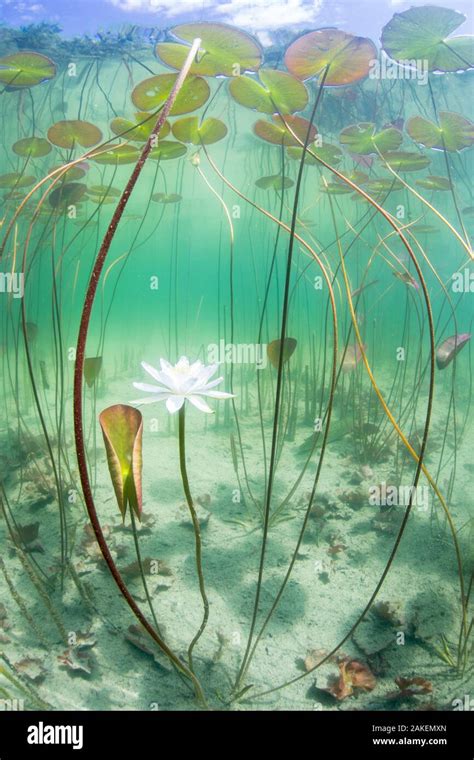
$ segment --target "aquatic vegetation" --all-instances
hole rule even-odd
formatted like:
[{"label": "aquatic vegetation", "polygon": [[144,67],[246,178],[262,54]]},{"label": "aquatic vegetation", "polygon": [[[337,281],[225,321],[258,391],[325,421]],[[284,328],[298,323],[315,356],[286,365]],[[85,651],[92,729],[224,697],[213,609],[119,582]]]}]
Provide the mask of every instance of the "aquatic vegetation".
[{"label": "aquatic vegetation", "polygon": [[[65,42],[54,27],[0,30],[0,75],[5,146],[0,178],[1,281],[0,352],[4,398],[0,439],[2,540],[8,549],[0,561],[7,610],[0,607],[0,636],[9,639],[12,610],[32,645],[51,650],[64,683],[75,674],[92,684],[124,656],[134,658],[127,674],[160,668],[159,699],[174,708],[194,698],[200,708],[262,705],[266,696],[279,701],[316,679],[316,690],[347,709],[357,700],[363,709],[380,701],[389,708],[439,689],[441,664],[463,688],[472,666],[472,579],[469,468],[472,449],[472,192],[470,170],[474,130],[468,95],[472,88],[472,36],[454,34],[465,18],[455,10],[427,6],[396,13],[381,31],[381,49],[370,38],[332,27],[273,35],[271,47],[246,31],[218,22],[185,22],[167,31],[128,29]],[[34,684],[32,703],[49,703],[47,670],[34,652],[15,656],[0,674],[10,688]],[[401,628],[414,667],[402,677],[393,650]],[[418,582],[439,588],[439,600],[417,599]],[[303,673],[294,668],[296,644],[307,643]],[[390,597],[393,574],[399,574],[403,604]],[[139,364],[153,381],[137,380]],[[130,401],[132,386],[146,395]],[[374,648],[365,642],[373,626]]]}]

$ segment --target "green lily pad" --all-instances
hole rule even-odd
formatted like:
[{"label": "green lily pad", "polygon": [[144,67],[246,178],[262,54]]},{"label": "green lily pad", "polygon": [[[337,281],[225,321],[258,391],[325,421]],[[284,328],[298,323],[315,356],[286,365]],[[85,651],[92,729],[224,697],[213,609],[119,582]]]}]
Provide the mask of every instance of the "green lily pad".
[{"label": "green lily pad", "polygon": [[422,179],[416,180],[416,184],[426,189],[434,191],[447,191],[452,189],[451,183],[447,177],[437,176],[432,175]]},{"label": "green lily pad", "polygon": [[311,32],[296,39],[288,48],[285,55],[285,63],[289,71],[298,78],[304,80],[323,74],[327,67],[328,71],[325,80],[325,86],[337,86],[350,84],[364,78],[368,75],[371,63],[377,56],[377,49],[370,39],[351,35],[332,27]]},{"label": "green lily pad", "polygon": [[157,147],[152,149],[149,154],[149,159],[160,160],[169,160],[178,158],[186,154],[187,150],[186,146],[181,143],[172,141],[163,141],[158,143]]},{"label": "green lily pad", "polygon": [[249,76],[236,77],[230,82],[229,89],[231,95],[239,104],[266,114],[272,114],[276,113],[289,114],[304,110],[308,102],[308,91],[302,82],[290,74],[282,71],[262,68],[259,72],[259,81]]},{"label": "green lily pad", "polygon": [[[327,189],[324,184],[321,188],[321,190],[329,194],[347,194],[353,192],[353,188],[349,186],[346,182],[336,177],[333,181],[327,184]],[[349,180],[357,185],[363,185],[367,182],[369,178],[367,174],[363,172],[355,170],[355,171],[345,175]]]},{"label": "green lily pad", "polygon": [[101,196],[97,195],[88,196],[88,200],[98,205],[107,205],[116,204],[118,200],[116,196],[110,195],[105,195]]},{"label": "green lily pad", "polygon": [[390,152],[383,154],[383,158],[390,168],[397,172],[410,172],[423,170],[431,163],[430,158],[420,153],[405,151],[390,151]]},{"label": "green lily pad", "polygon": [[[177,79],[178,74],[162,74],[145,79],[136,86],[132,93],[132,103],[141,111],[147,111],[159,109],[167,100]],[[210,93],[209,85],[203,78],[195,76],[188,76],[177,96],[170,115],[174,116],[191,112],[199,108],[208,100]]]},{"label": "green lily pad", "polygon": [[24,176],[19,173],[15,172],[4,174],[0,176],[0,188],[24,188],[30,186],[36,182],[36,178],[31,176]]},{"label": "green lily pad", "polygon": [[63,209],[80,201],[87,189],[86,185],[81,183],[64,183],[52,191],[49,196],[49,202],[52,207],[56,209]]},{"label": "green lily pad", "polygon": [[141,520],[142,504],[142,437],[143,425],[142,416],[139,410],[127,405],[119,404],[104,409],[99,416],[99,420],[103,435],[109,471],[118,505],[123,519],[125,519],[128,506],[133,510],[137,517]]},{"label": "green lily pad", "polygon": [[[134,121],[119,117],[113,119],[110,125],[111,129],[115,135],[124,137],[124,139],[145,143],[149,139],[157,120],[158,116],[152,115],[145,111],[136,112]],[[159,134],[160,138],[165,138],[170,132],[171,126],[166,120],[162,126]]]},{"label": "green lily pad", "polygon": [[374,124],[369,122],[365,122],[349,126],[342,130],[339,137],[340,142],[349,152],[360,155],[369,155],[375,153],[396,150],[400,147],[403,138],[401,132],[397,129],[390,127],[377,132]]},{"label": "green lily pad", "polygon": [[474,143],[474,123],[457,113],[439,111],[439,126],[435,123],[418,116],[413,117],[408,120],[406,127],[408,133],[414,141],[429,148],[451,152],[459,151],[470,146]]},{"label": "green lily pad", "polygon": [[[257,136],[266,141],[276,145],[295,146],[299,146],[298,142],[288,130],[285,125],[285,122],[291,128],[300,140],[304,143],[310,124],[307,120],[297,116],[286,116],[284,121],[280,116],[276,115],[272,117],[272,122],[262,120],[258,120],[254,125],[254,131]],[[316,136],[317,132],[315,127],[311,125],[309,142],[313,142]]]},{"label": "green lily pad", "polygon": [[410,230],[418,234],[433,234],[439,232],[438,228],[434,227],[433,225],[429,225],[421,223],[410,226]]},{"label": "green lily pad", "polygon": [[[338,146],[325,142],[319,146],[314,144],[309,146],[311,151],[329,165],[335,167],[340,164],[343,158],[343,154],[341,150]],[[301,147],[289,147],[286,152],[290,158],[300,161],[303,150]],[[305,159],[305,163],[312,165],[317,165],[318,161],[312,156],[307,153]]]},{"label": "green lily pad", "polygon": [[89,148],[100,142],[102,138],[102,133],[96,126],[89,122],[80,120],[63,120],[57,122],[50,127],[48,131],[48,140],[56,146],[67,149],[73,149],[79,145],[85,148]]},{"label": "green lily pad", "polygon": [[[89,169],[89,165],[85,162],[81,162],[73,166],[66,170],[61,176],[62,181],[75,181],[83,178]],[[57,166],[49,170],[52,172],[58,169],[62,168],[61,166]]]},{"label": "green lily pad", "polygon": [[180,202],[182,200],[182,196],[179,194],[167,194],[159,192],[154,194],[151,199],[152,201],[164,204],[172,204]]},{"label": "green lily pad", "polygon": [[429,6],[413,7],[401,13],[397,13],[383,29],[381,39],[382,47],[389,57],[397,61],[427,60],[429,71],[450,72],[474,68],[473,43],[474,37],[467,35],[449,37],[467,18],[453,9]]},{"label": "green lily pad", "polygon": [[56,73],[56,67],[53,61],[44,55],[34,52],[24,51],[5,56],[0,58],[0,82],[12,88],[22,88],[31,87],[53,78]]},{"label": "green lily pad", "polygon": [[103,196],[108,195],[117,198],[121,196],[121,192],[119,189],[112,186],[102,185],[94,185],[87,188],[87,195]]},{"label": "green lily pad", "polygon": [[393,191],[402,190],[404,186],[403,183],[395,178],[376,178],[374,179],[369,179],[364,185],[364,190],[371,194],[375,194],[379,195],[386,194]]},{"label": "green lily pad", "polygon": [[192,23],[176,26],[171,31],[172,35],[186,44],[170,42],[158,43],[156,47],[156,54],[165,64],[177,70],[181,69],[189,52],[189,47],[196,38],[201,39],[201,46],[197,56],[190,69],[191,74],[206,76],[224,76],[231,77],[236,76],[245,71],[256,71],[260,67],[262,59],[262,50],[258,42],[247,33],[228,25],[219,23]]},{"label": "green lily pad", "polygon": [[210,117],[200,122],[197,116],[190,116],[175,121],[172,127],[172,131],[175,138],[182,142],[196,145],[205,144],[212,144],[224,138],[227,134],[227,127],[223,122],[216,118]]},{"label": "green lily pad", "polygon": [[19,139],[12,147],[13,152],[20,156],[33,158],[42,157],[50,153],[52,149],[50,144],[45,138],[32,137]]},{"label": "green lily pad", "polygon": [[262,189],[272,189],[276,191],[281,191],[289,188],[294,185],[294,181],[287,177],[283,177],[280,175],[271,175],[259,178],[255,183],[256,186]]},{"label": "green lily pad", "polygon": [[92,154],[91,157],[94,161],[100,164],[113,165],[122,165],[134,163],[137,161],[140,156],[140,151],[135,147],[131,145],[124,145],[119,144],[115,145],[111,145],[108,151]]}]

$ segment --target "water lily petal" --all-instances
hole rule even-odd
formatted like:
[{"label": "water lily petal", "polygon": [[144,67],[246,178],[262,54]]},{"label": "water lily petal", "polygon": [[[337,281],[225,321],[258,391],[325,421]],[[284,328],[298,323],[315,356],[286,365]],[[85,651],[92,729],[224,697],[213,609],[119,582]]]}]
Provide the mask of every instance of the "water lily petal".
[{"label": "water lily petal", "polygon": [[133,386],[137,389],[146,392],[154,393],[159,394],[164,393],[168,394],[169,392],[168,390],[156,385],[144,383],[137,382],[133,382]]},{"label": "water lily petal", "polygon": [[211,376],[218,370],[219,364],[215,363],[202,368],[199,374],[199,384],[205,385]]},{"label": "water lily petal", "polygon": [[203,394],[211,398],[221,399],[236,398],[235,394],[227,393],[229,392],[217,391],[209,391],[211,392],[206,392]]},{"label": "water lily petal", "polygon": [[167,370],[172,368],[172,365],[166,360],[162,358],[160,358],[160,365],[162,370]]},{"label": "water lily petal", "polygon": [[133,405],[140,405],[151,404],[156,402],[165,400],[166,399],[166,395],[159,395],[161,396],[155,395],[157,396],[153,396],[145,398],[130,401],[129,403]]},{"label": "water lily petal", "polygon": [[149,374],[156,380],[160,382],[162,382],[159,371],[147,363],[143,361],[142,360],[141,365],[145,371]]},{"label": "water lily petal", "polygon": [[185,400],[184,396],[170,395],[166,402],[167,409],[171,414],[175,413],[180,410],[183,405]]},{"label": "water lily petal", "polygon": [[199,410],[206,413],[213,413],[213,411],[207,404],[203,399],[196,395],[191,395],[187,397],[190,402]]},{"label": "water lily petal", "polygon": [[204,392],[211,388],[215,387],[222,382],[224,378],[222,376],[218,378],[208,383],[207,383],[200,388],[200,392]]}]

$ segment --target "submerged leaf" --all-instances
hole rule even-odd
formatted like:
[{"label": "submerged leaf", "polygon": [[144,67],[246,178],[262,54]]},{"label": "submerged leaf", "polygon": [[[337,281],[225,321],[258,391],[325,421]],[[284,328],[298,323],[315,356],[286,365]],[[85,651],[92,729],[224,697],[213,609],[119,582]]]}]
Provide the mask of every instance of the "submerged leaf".
[{"label": "submerged leaf", "polygon": [[426,168],[431,162],[429,157],[419,153],[404,151],[390,151],[390,152],[383,154],[383,159],[390,168],[397,172],[406,172],[419,171]]},{"label": "submerged leaf", "polygon": [[107,408],[100,414],[99,419],[103,434],[109,470],[118,504],[123,520],[129,504],[132,509],[140,520],[142,509],[142,484],[141,480],[142,462],[142,435],[143,425],[142,416],[139,410],[127,405],[119,404]]},{"label": "submerged leaf", "polygon": [[172,204],[180,202],[182,200],[182,196],[179,194],[167,194],[159,192],[152,195],[151,199],[152,201],[164,204]]},{"label": "submerged leaf", "polygon": [[272,175],[270,176],[265,176],[258,179],[255,183],[256,186],[262,189],[273,189],[276,191],[281,191],[289,188],[294,185],[294,181],[287,177],[283,177],[280,175]]},{"label": "submerged leaf", "polygon": [[[132,103],[141,111],[149,111],[158,109],[165,104],[176,82],[178,74],[162,74],[145,79],[135,87],[132,93]],[[180,89],[170,113],[171,116],[192,112],[200,107],[208,100],[210,93],[209,85],[203,78],[196,76],[188,76]]]},{"label": "submerged leaf", "polygon": [[285,53],[285,63],[288,69],[294,76],[304,80],[317,75],[322,75],[326,69],[325,86],[335,86],[351,84],[364,78],[368,75],[371,63],[378,55],[375,46],[370,39],[351,35],[334,28],[329,28],[311,32],[300,37],[291,44]]},{"label": "submerged leaf", "polygon": [[276,113],[289,114],[304,110],[308,102],[308,93],[303,83],[289,73],[277,70],[267,69],[261,69],[259,73],[260,82],[254,78],[247,76],[236,77],[230,82],[229,91],[232,96],[239,104],[266,114],[272,114]]},{"label": "submerged leaf", "polygon": [[189,52],[189,45],[198,37],[201,41],[200,49],[190,69],[190,73],[205,76],[220,76],[235,77],[246,71],[256,71],[262,63],[262,49],[256,40],[246,32],[226,24],[199,22],[179,25],[170,30],[174,37],[186,44],[179,42],[169,42],[157,43],[156,54],[167,65],[177,70],[181,69]]},{"label": "submerged leaf", "polygon": [[[362,353],[359,344],[357,344],[348,346],[345,352],[342,367],[342,371],[346,373],[354,370],[357,366],[362,358]],[[366,350],[366,346],[364,343],[363,346],[364,351]]]},{"label": "submerged leaf", "polygon": [[451,337],[450,337],[443,341],[436,351],[436,363],[439,370],[444,369],[452,362],[455,357],[469,341],[471,337],[471,333],[462,333]]},{"label": "submerged leaf", "polygon": [[[267,354],[273,367],[278,369],[280,360],[280,356],[282,341],[278,339],[271,342],[267,345]],[[284,339],[283,346],[283,364],[287,362],[295,351],[297,344],[297,339],[290,337]]]},{"label": "submerged leaf", "polygon": [[416,180],[416,184],[426,189],[434,191],[447,191],[452,189],[452,185],[447,177],[437,176],[432,175],[422,179]]},{"label": "submerged leaf", "polygon": [[56,209],[64,209],[71,204],[76,204],[83,196],[87,188],[85,184],[79,183],[64,183],[51,192],[49,196],[49,202],[52,207]]},{"label": "submerged leaf", "polygon": [[[338,146],[328,143],[325,140],[322,145],[313,144],[309,146],[309,150],[329,165],[335,167],[340,164],[343,158],[343,154],[341,150]],[[303,151],[303,147],[288,147],[287,153],[290,158],[301,161]],[[308,153],[306,153],[305,159],[305,163],[309,165],[318,165],[318,160]]]},{"label": "submerged leaf", "polygon": [[172,131],[175,138],[180,141],[186,143],[191,143],[195,145],[205,144],[205,145],[214,143],[224,138],[227,133],[227,128],[225,124],[218,119],[211,117],[207,118],[200,122],[197,116],[191,116],[175,121],[172,127]]},{"label": "submerged leaf", "polygon": [[34,177],[21,175],[20,173],[15,172],[11,173],[4,174],[0,176],[0,189],[7,188],[22,188],[27,187],[35,183],[36,179]]},{"label": "submerged leaf", "polygon": [[89,388],[93,386],[98,376],[102,366],[102,356],[96,357],[90,357],[84,359],[84,377]]}]

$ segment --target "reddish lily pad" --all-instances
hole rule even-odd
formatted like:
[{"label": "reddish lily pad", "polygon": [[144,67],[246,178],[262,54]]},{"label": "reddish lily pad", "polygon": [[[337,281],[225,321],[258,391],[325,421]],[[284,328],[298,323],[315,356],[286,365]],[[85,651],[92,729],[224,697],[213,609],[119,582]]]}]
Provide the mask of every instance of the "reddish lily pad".
[{"label": "reddish lily pad", "polygon": [[26,176],[16,172],[0,175],[0,188],[24,188],[29,186],[35,183],[36,179],[31,176]]},{"label": "reddish lily pad", "polygon": [[299,139],[304,143],[309,129],[310,133],[309,141],[313,142],[316,136],[317,132],[316,128],[310,124],[307,120],[297,116],[286,116],[284,120],[277,115],[272,117],[272,122],[262,120],[258,120],[254,126],[254,131],[257,136],[266,141],[276,145],[295,146],[299,146],[299,142],[293,136],[286,127],[286,123]]},{"label": "reddish lily pad", "polygon": [[131,145],[127,145],[115,144],[116,145],[111,145],[107,151],[101,151],[96,154],[92,154],[91,158],[99,164],[121,165],[135,163],[140,156],[140,151],[135,147]]},{"label": "reddish lily pad", "polygon": [[392,127],[387,128],[377,132],[374,124],[369,122],[365,122],[353,125],[342,130],[339,137],[340,143],[346,147],[351,153],[363,155],[369,155],[379,152],[384,152],[398,149],[402,142],[402,135],[400,131]]},{"label": "reddish lily pad", "polygon": [[391,151],[383,154],[383,159],[390,168],[397,172],[409,172],[424,170],[431,162],[428,156],[418,153],[406,151]]},{"label": "reddish lily pad", "polygon": [[226,24],[216,23],[192,23],[176,26],[171,31],[172,35],[183,42],[171,42],[157,43],[156,54],[165,64],[177,70],[181,69],[189,52],[189,45],[198,37],[201,41],[200,49],[190,69],[191,74],[206,76],[236,76],[245,71],[257,71],[261,64],[262,58],[262,50],[258,42],[247,33]]},{"label": "reddish lily pad", "polygon": [[172,141],[166,141],[158,142],[157,147],[152,149],[149,154],[149,159],[160,160],[169,160],[178,158],[186,154],[187,150],[186,146],[181,143]]},{"label": "reddish lily pad", "polygon": [[434,191],[447,191],[452,189],[452,185],[447,177],[437,176],[432,175],[422,179],[416,180],[416,184],[426,189]]},{"label": "reddish lily pad", "polygon": [[474,68],[473,37],[468,35],[449,37],[466,19],[465,15],[450,9],[428,5],[420,7],[413,7],[402,13],[397,13],[383,29],[381,38],[382,46],[387,55],[397,61],[427,60],[429,71],[452,72]]},{"label": "reddish lily pad", "polygon": [[223,122],[216,118],[210,117],[200,122],[197,116],[190,116],[175,121],[172,127],[172,131],[175,138],[184,143],[190,143],[195,145],[206,144],[212,144],[224,138],[227,133],[227,127]]},{"label": "reddish lily pad", "polygon": [[34,52],[26,51],[22,51],[0,58],[0,82],[12,88],[25,88],[34,86],[51,79],[56,75],[56,67],[53,61],[44,55]]},{"label": "reddish lily pad", "polygon": [[33,158],[42,157],[50,153],[52,149],[50,144],[45,138],[32,137],[19,139],[12,147],[13,152],[20,156]]},{"label": "reddish lily pad", "polygon": [[[113,119],[110,126],[115,135],[123,137],[128,140],[139,142],[146,142],[150,136],[156,123],[158,116],[152,115],[146,111],[136,112],[134,121],[119,117]],[[160,138],[165,138],[170,132],[171,127],[167,120],[162,126],[159,134]]]},{"label": "reddish lily pad", "polygon": [[266,114],[272,114],[276,113],[289,114],[304,110],[308,102],[308,93],[304,84],[289,73],[277,70],[267,69],[261,69],[259,73],[260,82],[254,78],[247,76],[236,77],[230,82],[229,89],[231,95],[239,104]]},{"label": "reddish lily pad", "polygon": [[407,132],[414,141],[429,148],[451,152],[459,151],[470,146],[474,143],[474,123],[457,113],[439,111],[439,125],[419,116],[412,117],[407,124]]},{"label": "reddish lily pad", "polygon": [[[145,79],[135,87],[132,93],[132,102],[141,111],[148,111],[159,109],[167,100],[177,79],[178,74],[162,74]],[[199,108],[208,100],[210,93],[209,85],[202,77],[188,76],[177,96],[170,115],[174,116],[191,112]]]},{"label": "reddish lily pad", "polygon": [[63,120],[57,122],[50,127],[48,131],[48,138],[50,142],[59,147],[67,149],[72,149],[78,146],[89,148],[100,142],[102,138],[102,133],[95,125],[89,122],[80,120]]},{"label": "reddish lily pad", "polygon": [[119,404],[109,407],[100,413],[99,420],[103,434],[109,469],[118,505],[124,520],[129,505],[140,520],[142,509],[142,484],[141,480],[142,466],[142,439],[143,423],[140,411],[128,405]]},{"label": "reddish lily pad", "polygon": [[288,177],[283,177],[280,175],[271,175],[262,177],[255,181],[255,185],[261,189],[272,189],[276,191],[280,191],[285,190],[293,186],[294,184],[293,180]]},{"label": "reddish lily pad", "polygon": [[350,84],[359,81],[368,75],[371,63],[377,56],[377,51],[372,41],[366,38],[351,35],[334,28],[329,28],[311,32],[300,37],[291,44],[285,53],[285,63],[289,71],[298,78],[304,80],[321,75],[327,70],[325,81],[325,86],[337,86]]},{"label": "reddish lily pad", "polygon": [[[280,355],[282,348],[282,341],[278,339],[270,342],[267,346],[267,354],[270,361],[274,368],[278,369],[280,360]],[[286,363],[292,356],[297,346],[297,339],[290,337],[284,339],[283,344],[283,363]]]}]

